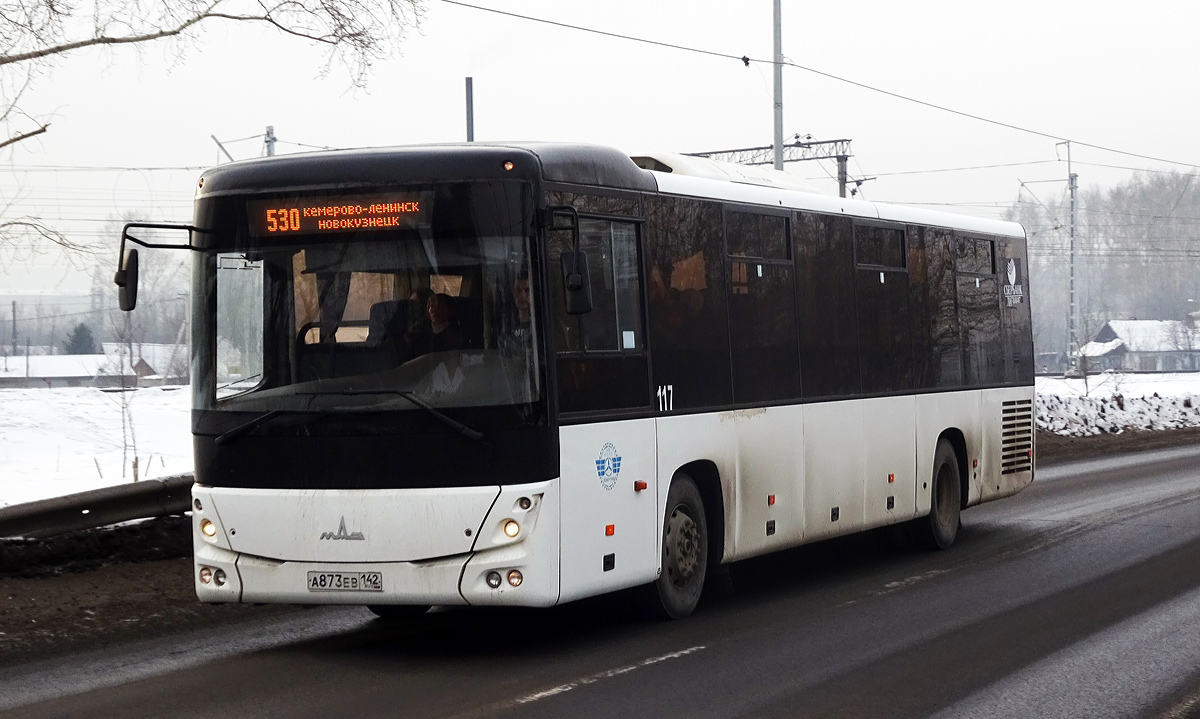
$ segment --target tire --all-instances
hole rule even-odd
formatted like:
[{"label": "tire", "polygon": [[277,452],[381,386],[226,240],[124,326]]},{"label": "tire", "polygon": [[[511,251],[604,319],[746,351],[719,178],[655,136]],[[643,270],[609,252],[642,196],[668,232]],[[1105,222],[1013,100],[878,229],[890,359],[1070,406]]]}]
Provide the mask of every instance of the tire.
[{"label": "tire", "polygon": [[662,572],[653,584],[652,605],[660,617],[671,619],[679,619],[689,616],[694,610],[700,598],[707,574],[709,558],[707,525],[702,497],[693,480],[685,474],[677,474],[672,480],[668,493],[663,528]]},{"label": "tire", "polygon": [[414,619],[424,614],[430,609],[430,605],[368,605],[367,609],[378,617],[388,621],[398,621]]},{"label": "tire", "polygon": [[961,476],[956,454],[951,444],[943,438],[938,444],[935,454],[931,484],[931,504],[929,516],[914,521],[915,538],[922,547],[931,550],[947,550],[955,541],[960,524],[961,498]]}]

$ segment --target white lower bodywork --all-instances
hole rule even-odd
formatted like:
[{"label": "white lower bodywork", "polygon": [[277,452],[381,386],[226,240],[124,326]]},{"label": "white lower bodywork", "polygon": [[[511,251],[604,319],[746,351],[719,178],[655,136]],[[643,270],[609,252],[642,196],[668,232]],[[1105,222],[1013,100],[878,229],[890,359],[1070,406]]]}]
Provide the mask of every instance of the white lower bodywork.
[{"label": "white lower bodywork", "polygon": [[[1000,468],[1002,402],[1034,398],[1032,386],[875,398],[573,425],[560,429],[561,478],[528,484],[446,489],[349,490],[273,490],[194,487],[195,569],[224,570],[225,584],[195,582],[201,601],[363,604],[444,604],[548,606],[653,581],[660,571],[662,526],[671,479],[681,467],[698,461],[710,463],[720,480],[726,562],[927,515],[930,507],[930,481],[939,436],[948,430],[961,433],[967,456],[967,506],[1014,494],[1033,480],[1032,470],[1003,475]],[[382,572],[383,592],[311,592],[305,584],[308,572]],[[488,587],[486,576],[494,570],[506,578],[514,568],[524,577],[519,586]],[[517,537],[507,537],[502,528],[510,518],[521,526]],[[215,524],[215,535],[207,538],[198,528],[205,518]]]}]

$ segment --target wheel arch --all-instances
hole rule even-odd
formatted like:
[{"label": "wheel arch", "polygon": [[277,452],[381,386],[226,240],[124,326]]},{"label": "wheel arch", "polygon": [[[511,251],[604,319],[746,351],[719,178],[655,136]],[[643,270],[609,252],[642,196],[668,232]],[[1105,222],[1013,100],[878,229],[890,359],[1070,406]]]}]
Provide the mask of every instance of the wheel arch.
[{"label": "wheel arch", "polygon": [[715,559],[713,566],[720,564],[724,557],[725,533],[725,507],[719,471],[715,463],[710,460],[697,460],[679,467],[674,474],[685,474],[691,478],[699,491],[704,504],[706,523],[708,527],[708,556]]},{"label": "wheel arch", "polygon": [[951,427],[942,431],[938,438],[939,444],[944,438],[950,443],[954,451],[960,471],[960,499],[961,509],[965,509],[968,503],[969,487],[969,471],[965,437],[961,430]]}]

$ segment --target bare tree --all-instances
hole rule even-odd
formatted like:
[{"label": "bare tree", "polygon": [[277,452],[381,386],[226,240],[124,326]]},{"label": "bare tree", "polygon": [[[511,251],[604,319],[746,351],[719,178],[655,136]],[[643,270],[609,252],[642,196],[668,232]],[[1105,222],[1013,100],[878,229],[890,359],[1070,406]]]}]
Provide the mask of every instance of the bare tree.
[{"label": "bare tree", "polygon": [[[140,47],[155,41],[174,40],[176,56],[181,56],[189,43],[198,41],[203,27],[216,22],[251,24],[271,27],[282,33],[327,48],[328,54],[324,72],[335,59],[349,67],[354,85],[363,85],[374,62],[392,54],[410,29],[418,27],[423,16],[423,0],[94,0],[86,4],[76,0],[0,0],[0,152],[49,131],[50,115],[28,110],[22,101],[28,91],[59,62],[86,48],[129,46]],[[86,248],[34,217],[9,217],[5,208],[0,208],[0,248],[8,249],[52,243],[76,253]]]},{"label": "bare tree", "polygon": [[[4,105],[0,117],[7,125],[20,118],[32,120],[19,106],[19,100],[35,79],[56,61],[78,50],[100,46],[137,45],[169,38],[191,40],[198,37],[202,24],[220,21],[267,25],[285,34],[328,47],[330,58],[342,60],[351,68],[355,83],[362,84],[374,62],[391,54],[410,28],[418,26],[423,14],[422,0],[166,0],[160,3],[143,0],[97,0],[79,7],[73,0],[1,0],[0,5],[0,68],[3,72]],[[14,132],[0,143],[0,148],[44,132],[50,123],[34,121],[31,127]]]}]

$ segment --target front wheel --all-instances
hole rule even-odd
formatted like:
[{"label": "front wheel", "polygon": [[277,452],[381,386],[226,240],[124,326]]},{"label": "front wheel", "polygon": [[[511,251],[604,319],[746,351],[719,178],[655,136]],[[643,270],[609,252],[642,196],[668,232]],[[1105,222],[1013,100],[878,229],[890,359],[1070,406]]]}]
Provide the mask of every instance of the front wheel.
[{"label": "front wheel", "polygon": [[947,549],[954,543],[960,523],[961,495],[961,481],[959,465],[953,448],[949,442],[943,439],[938,443],[933,466],[930,513],[927,517],[914,520],[915,537],[921,545],[930,550]]},{"label": "front wheel", "polygon": [[667,618],[674,619],[684,618],[693,612],[699,600],[705,581],[708,564],[708,533],[702,497],[693,480],[685,474],[677,474],[672,480],[667,498],[663,529],[662,550],[662,569],[658,578],[653,584],[658,612]]}]

